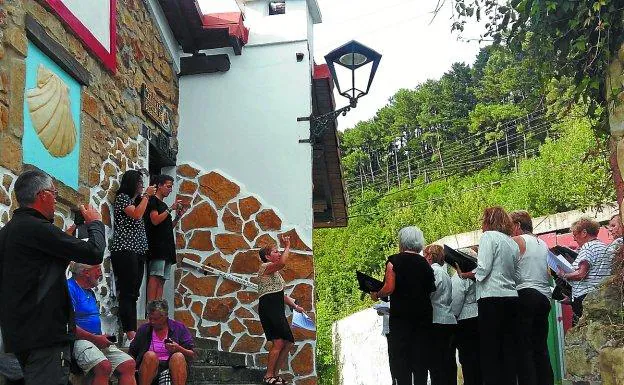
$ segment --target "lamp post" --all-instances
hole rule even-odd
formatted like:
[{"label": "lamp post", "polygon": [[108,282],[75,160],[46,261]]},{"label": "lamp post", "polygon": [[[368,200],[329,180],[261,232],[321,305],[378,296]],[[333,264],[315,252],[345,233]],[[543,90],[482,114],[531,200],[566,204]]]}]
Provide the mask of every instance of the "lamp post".
[{"label": "lamp post", "polygon": [[358,42],[353,40],[333,50],[324,57],[327,64],[332,78],[340,95],[349,99],[349,105],[322,115],[298,118],[297,121],[310,121],[311,134],[316,137],[320,137],[328,126],[340,115],[345,116],[347,112],[356,107],[358,99],[368,93],[380,62],[382,55]]}]

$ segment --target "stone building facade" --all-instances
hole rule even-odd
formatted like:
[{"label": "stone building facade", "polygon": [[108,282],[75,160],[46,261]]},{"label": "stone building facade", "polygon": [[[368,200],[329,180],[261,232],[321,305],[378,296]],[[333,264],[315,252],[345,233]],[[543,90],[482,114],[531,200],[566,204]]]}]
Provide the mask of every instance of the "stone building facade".
[{"label": "stone building facade", "polygon": [[[12,189],[18,174],[29,165],[24,161],[31,149],[23,145],[29,129],[24,120],[28,104],[25,100],[28,58],[36,49],[30,37],[41,37],[41,30],[53,42],[58,43],[90,79],[87,85],[81,85],[79,113],[80,127],[78,142],[77,186],[70,186],[57,179],[55,183],[59,191],[55,223],[62,228],[73,222],[71,209],[87,202],[100,209],[109,239],[112,234],[111,220],[112,204],[121,174],[128,169],[147,169],[149,160],[149,137],[159,134],[159,126],[142,112],[141,90],[146,83],[172,112],[171,147],[178,148],[175,139],[177,132],[178,79],[173,69],[171,57],[162,41],[159,30],[146,3],[141,0],[116,1],[116,71],[111,71],[91,52],[87,46],[44,0],[5,0],[0,3],[0,225],[6,224],[17,205]],[[105,279],[98,290],[104,314],[110,316],[109,332],[115,332],[116,299],[110,289],[111,268],[107,253],[104,263]],[[55,169],[46,171],[55,176]],[[38,31],[32,31],[34,25]]]},{"label": "stone building facade", "polygon": [[[185,258],[255,282],[259,264],[258,249],[269,244],[281,245],[281,235],[290,235],[293,250],[288,267],[282,272],[287,284],[285,291],[315,319],[312,228],[336,226],[337,209],[345,204],[335,125],[320,138],[311,137],[309,124],[296,118],[334,109],[330,79],[313,79],[312,26],[322,21],[316,0],[288,0],[285,14],[271,15],[266,0],[232,0],[240,12],[230,25],[231,13],[199,14],[195,0],[77,0],[0,0],[0,227],[6,223],[17,206],[12,189],[19,172],[33,165],[53,175],[59,193],[55,223],[63,229],[73,222],[72,208],[87,202],[101,211],[108,239],[112,238],[112,205],[122,172],[138,168],[152,173],[168,173],[176,178],[174,195],[190,206],[175,230],[179,264],[165,288],[166,298],[174,303],[174,317],[187,325],[197,336],[217,341],[219,350],[245,354],[248,367],[265,368],[269,347],[259,321],[257,292],[217,276],[201,274],[182,263]],[[298,385],[316,384],[315,354],[316,332],[293,328],[296,343],[291,352],[286,376]],[[101,14],[88,7],[110,5],[111,47],[108,57],[103,58],[101,49],[93,49],[90,32],[78,29],[58,4],[70,4],[93,21]],[[104,280],[97,289],[105,333],[118,333],[113,275],[107,250],[104,262]],[[47,96],[61,107],[64,115],[39,116],[38,103]],[[285,149],[278,157],[262,153],[270,148]],[[48,123],[62,121],[49,136]],[[326,97],[318,98],[319,89]]]},{"label": "stone building facade", "polygon": [[[257,274],[260,264],[258,250],[267,245],[278,245],[283,247],[282,236],[291,236],[291,252],[287,266],[281,273],[287,283],[285,294],[295,299],[311,317],[315,317],[313,294],[314,272],[312,249],[299,237],[295,226],[276,213],[276,208],[220,171],[206,171],[193,164],[183,164],[176,168],[180,183],[177,198],[183,200],[192,207],[182,219],[176,235],[179,261],[186,258],[257,283]],[[175,275],[175,318],[183,322],[199,336],[218,340],[220,350],[247,354],[249,366],[266,367],[270,342],[266,341],[259,319],[257,292],[234,282],[212,275],[206,276],[192,270],[178,269]],[[295,342],[286,370],[294,376],[298,385],[316,383],[316,373],[314,365],[315,332],[293,327]]]}]

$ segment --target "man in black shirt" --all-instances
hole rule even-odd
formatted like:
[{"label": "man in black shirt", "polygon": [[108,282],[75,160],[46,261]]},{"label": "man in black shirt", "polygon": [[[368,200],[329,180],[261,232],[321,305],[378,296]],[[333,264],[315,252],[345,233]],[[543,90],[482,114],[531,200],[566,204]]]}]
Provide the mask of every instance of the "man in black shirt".
[{"label": "man in black shirt", "polygon": [[70,261],[93,265],[102,263],[105,245],[104,225],[100,220],[100,214],[90,206],[80,208],[86,224],[89,239],[84,241],[67,234],[53,224],[57,191],[50,176],[40,170],[31,170],[21,174],[15,183],[14,191],[19,205],[12,218],[0,231],[0,320],[7,352],[15,353],[23,370],[26,385],[58,385],[67,383],[69,374],[70,346],[76,336],[73,310],[66,283],[65,271]]},{"label": "man in black shirt", "polygon": [[[162,175],[154,176],[150,184],[156,185],[157,189],[155,195],[150,198],[144,216],[148,240],[149,248],[148,256],[149,260],[149,275],[147,287],[147,301],[162,299],[163,293],[164,282],[170,275],[170,268],[176,261],[176,253],[174,233],[173,230],[186,208],[180,200],[175,201],[170,208],[162,201],[172,193],[173,183],[173,179],[170,175]],[[171,214],[175,209],[176,217],[172,219]]]},{"label": "man in black shirt", "polygon": [[422,231],[415,226],[402,228],[399,232],[399,253],[391,256],[387,259],[384,285],[380,291],[371,293],[371,298],[376,301],[380,298],[390,295],[390,311],[388,343],[390,370],[394,385],[411,385],[413,380],[413,385],[425,385],[427,381],[429,336],[431,330],[433,313],[430,297],[431,293],[436,290],[433,270],[424,258],[420,255],[425,243]]}]

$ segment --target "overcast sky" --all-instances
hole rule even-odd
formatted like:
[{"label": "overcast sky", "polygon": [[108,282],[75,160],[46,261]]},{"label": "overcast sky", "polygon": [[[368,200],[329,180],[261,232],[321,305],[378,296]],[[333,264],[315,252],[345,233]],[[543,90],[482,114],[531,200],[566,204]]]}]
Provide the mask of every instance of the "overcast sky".
[{"label": "overcast sky", "polygon": [[[431,24],[432,14],[438,0],[318,0],[324,23],[315,25],[314,32],[314,50],[316,63],[324,63],[324,55],[333,49],[351,40],[356,40],[384,55],[369,94],[360,99],[357,108],[338,118],[338,125],[340,130],[352,127],[357,122],[372,117],[378,109],[387,104],[388,99],[400,88],[412,88],[430,78],[438,78],[448,70],[453,62],[464,62],[471,65],[479,49],[478,39],[480,31],[479,25],[474,25],[464,34],[466,38],[476,38],[471,41],[458,41],[457,33],[451,33],[450,7],[446,6]],[[348,103],[347,99],[337,95],[336,100],[337,107],[342,107]]]}]

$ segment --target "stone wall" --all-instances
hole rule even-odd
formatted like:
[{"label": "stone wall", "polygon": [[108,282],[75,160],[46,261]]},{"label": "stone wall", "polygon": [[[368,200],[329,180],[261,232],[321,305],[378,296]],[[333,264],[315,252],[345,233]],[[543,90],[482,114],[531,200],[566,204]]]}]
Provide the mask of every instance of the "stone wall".
[{"label": "stone wall", "polygon": [[[181,220],[176,233],[179,260],[188,258],[223,271],[236,274],[257,283],[256,274],[260,264],[258,250],[266,245],[277,244],[282,235],[290,235],[292,252],[287,267],[281,272],[287,284],[286,294],[293,298],[314,318],[313,282],[314,274],[312,251],[300,238],[295,227],[260,198],[245,190],[243,185],[216,171],[206,171],[193,164],[182,164],[177,169],[179,191],[177,196],[191,206],[189,210]],[[271,344],[265,339],[258,315],[258,300],[257,293],[231,281],[211,275],[205,276],[189,269],[177,269],[176,274],[175,317],[186,324],[199,336],[217,340],[221,350],[248,354],[248,364],[257,367],[266,367],[268,350]],[[316,384],[316,373],[314,365],[315,333],[293,328],[296,342],[291,353],[288,370],[292,375],[297,385]]]},{"label": "stone wall", "polygon": [[[111,219],[111,208],[120,175],[127,169],[148,168],[148,142],[139,134],[144,126],[155,133],[158,128],[141,110],[140,95],[142,85],[147,83],[174,113],[172,146],[177,147],[176,139],[178,122],[177,110],[178,98],[178,80],[173,70],[171,59],[162,41],[160,34],[144,0],[131,0],[117,1],[117,70],[114,74],[108,71],[96,57],[92,56],[79,39],[45,6],[45,2],[32,0],[0,0],[0,226],[6,223],[17,206],[12,190],[16,177],[24,168],[22,142],[24,132],[23,110],[25,85],[25,59],[29,53],[25,25],[26,14],[31,15],[55,41],[59,43],[89,72],[91,79],[89,86],[82,86],[80,154],[79,167],[79,187],[77,191],[57,181],[59,196],[55,223],[63,228],[72,222],[70,208],[82,203],[90,203],[101,210],[108,237],[112,236]],[[105,281],[98,289],[105,317],[105,331],[112,332],[115,328],[116,299],[110,289],[110,262],[107,257],[104,262]]]},{"label": "stone wall", "polygon": [[622,290],[617,277],[612,277],[595,291],[587,295],[584,301],[584,315],[577,326],[569,330],[566,336],[565,356],[566,378],[575,381],[581,381],[598,382],[604,385],[624,385],[624,316]]}]

